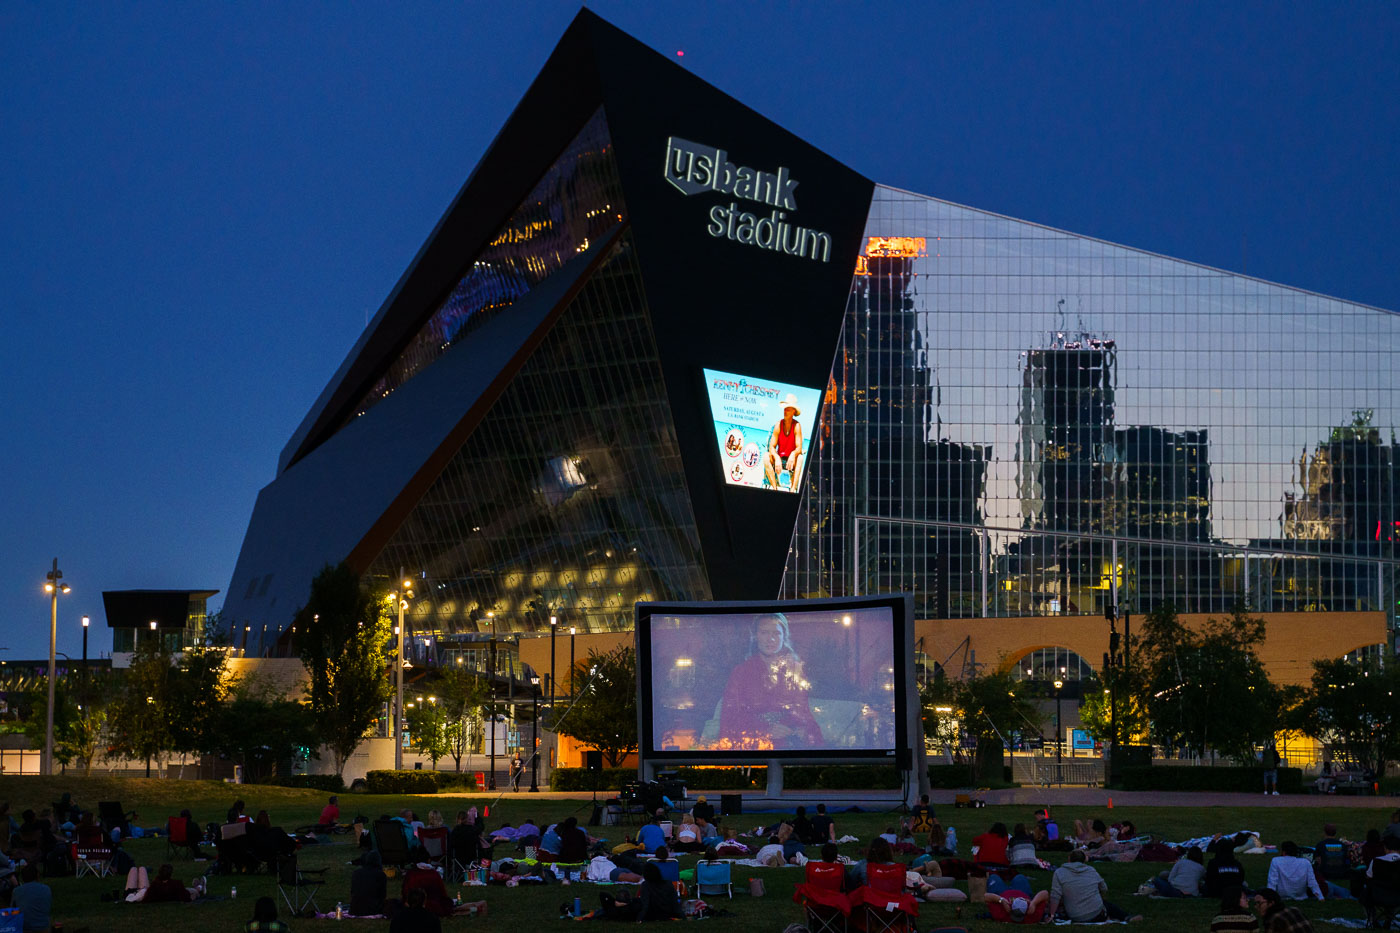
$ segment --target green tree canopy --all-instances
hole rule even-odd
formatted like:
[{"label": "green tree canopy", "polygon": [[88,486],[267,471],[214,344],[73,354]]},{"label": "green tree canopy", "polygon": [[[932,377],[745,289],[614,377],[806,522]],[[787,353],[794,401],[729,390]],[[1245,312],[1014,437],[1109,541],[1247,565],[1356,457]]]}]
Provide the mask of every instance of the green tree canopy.
[{"label": "green tree canopy", "polygon": [[1172,605],[1165,604],[1145,617],[1134,663],[1139,666],[1154,741],[1168,748],[1183,748],[1203,757],[1211,748],[1242,762],[1252,761],[1255,747],[1270,742],[1282,724],[1282,711],[1289,698],[1269,680],[1256,652],[1265,637],[1265,621],[1251,616],[1243,605],[1237,605],[1225,620],[1209,619],[1199,631],[1183,625]]},{"label": "green tree canopy", "polygon": [[577,661],[570,673],[577,692],[573,704],[560,714],[553,725],[554,731],[572,738],[584,745],[601,751],[609,766],[616,767],[625,755],[637,749],[636,666],[635,649],[624,646],[607,653],[590,652],[589,658]]},{"label": "green tree canopy", "polygon": [[455,770],[460,772],[462,758],[470,751],[480,749],[484,733],[484,709],[490,696],[490,682],[473,672],[456,668],[442,669],[433,683],[444,717],[442,729],[446,756],[454,759]]},{"label": "green tree canopy", "polygon": [[1386,762],[1400,760],[1400,674],[1400,665],[1375,663],[1353,664],[1341,659],[1315,660],[1311,684],[1290,717],[1293,725],[1364,767],[1381,775]]},{"label": "green tree canopy", "polygon": [[309,705],[318,735],[333,754],[337,774],[342,772],[346,760],[359,745],[392,691],[385,671],[389,662],[388,646],[391,630],[390,607],[383,594],[371,594],[362,590],[358,575],[344,564],[326,567],[313,579],[308,604],[296,615],[296,648],[309,677]]}]

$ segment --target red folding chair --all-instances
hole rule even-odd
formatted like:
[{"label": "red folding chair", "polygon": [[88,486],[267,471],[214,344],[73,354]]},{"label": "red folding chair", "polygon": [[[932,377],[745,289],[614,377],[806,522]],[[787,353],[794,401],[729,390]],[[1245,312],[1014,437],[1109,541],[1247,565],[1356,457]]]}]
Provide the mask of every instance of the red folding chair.
[{"label": "red folding chair", "polygon": [[853,900],[863,907],[862,916],[867,933],[914,933],[918,910],[917,901],[904,891],[906,868],[900,864],[866,863],[866,884],[855,893]]},{"label": "red folding chair", "polygon": [[852,907],[850,898],[842,892],[845,876],[845,867],[839,863],[820,862],[813,860],[805,865],[805,880],[797,885],[794,891],[793,900],[803,906],[804,920],[811,933],[846,933]]},{"label": "red folding chair", "polygon": [[111,873],[111,864],[115,849],[108,841],[100,827],[80,828],[78,830],[78,839],[73,848],[73,855],[75,867],[75,877],[81,877],[87,873],[102,879]]},{"label": "red folding chair", "polygon": [[431,863],[445,868],[448,847],[449,829],[445,827],[423,827],[418,830],[418,839]]},{"label": "red folding chair", "polygon": [[172,816],[167,819],[167,851],[169,857],[188,857],[192,856],[189,846],[189,830],[190,822],[181,816]]}]

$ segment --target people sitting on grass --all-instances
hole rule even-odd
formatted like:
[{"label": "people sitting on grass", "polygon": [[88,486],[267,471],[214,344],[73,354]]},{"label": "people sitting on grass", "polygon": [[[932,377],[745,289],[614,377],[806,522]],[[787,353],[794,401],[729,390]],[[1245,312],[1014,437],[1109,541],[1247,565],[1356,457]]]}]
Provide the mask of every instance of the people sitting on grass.
[{"label": "people sitting on grass", "polygon": [[846,874],[847,890],[853,890],[866,884],[867,876],[867,865],[872,864],[888,865],[895,862],[893,851],[889,843],[882,838],[877,837],[871,841],[864,858],[847,866]]},{"label": "people sitting on grass", "polygon": [[522,848],[527,845],[538,846],[542,836],[542,831],[533,819],[526,819],[516,830],[516,842],[518,847]]},{"label": "people sitting on grass", "polygon": [[988,890],[984,899],[989,914],[994,921],[1027,924],[1038,923],[1045,917],[1050,895],[1049,891],[1032,892],[1031,883],[1026,876],[1018,874],[1009,882],[1003,882],[999,876],[993,875],[988,879]]},{"label": "people sitting on grass", "polygon": [[658,866],[649,862],[643,869],[643,879],[638,891],[635,912],[637,922],[676,920],[682,916],[682,908],[677,892],[672,884],[664,879]]},{"label": "people sitting on grass", "polygon": [[1035,841],[1026,828],[1025,824],[1018,823],[1014,828],[1007,847],[1007,860],[1009,865],[1013,867],[1039,867],[1039,860],[1036,853]]},{"label": "people sitting on grass", "polygon": [[373,916],[385,914],[386,909],[387,887],[387,878],[382,866],[382,858],[379,852],[371,850],[363,856],[361,865],[351,874],[350,885],[349,911],[352,916]]},{"label": "people sitting on grass", "polygon": [[1269,887],[1258,890],[1251,899],[1251,903],[1261,920],[1261,933],[1313,933],[1313,926],[1297,907],[1284,904],[1279,892]]},{"label": "people sitting on grass", "polygon": [[1250,910],[1249,901],[1243,889],[1238,886],[1228,886],[1219,895],[1220,902],[1217,915],[1211,920],[1210,933],[1257,933],[1259,923],[1258,919]]},{"label": "people sitting on grass", "polygon": [[655,851],[656,847],[665,843],[666,839],[665,834],[660,825],[661,816],[653,816],[650,821],[638,830],[636,838],[637,843],[645,853],[649,854]]},{"label": "people sitting on grass", "polygon": [[676,829],[673,844],[674,850],[687,852],[702,851],[704,847],[700,834],[699,828],[691,814],[687,813],[682,816],[682,822]]},{"label": "people sitting on grass", "polygon": [[1324,837],[1315,844],[1313,861],[1315,872],[1320,886],[1328,898],[1350,898],[1349,888],[1337,882],[1348,882],[1351,875],[1351,867],[1347,854],[1346,844],[1339,838],[1336,825],[1329,822],[1323,826]]},{"label": "people sitting on grass", "polygon": [[395,912],[389,928],[390,933],[441,933],[441,917],[426,906],[427,895],[424,889],[419,888],[411,891],[405,897],[403,906]]},{"label": "people sitting on grass", "polygon": [[249,822],[249,819],[245,812],[245,802],[241,799],[237,799],[229,809],[227,813],[225,823]]},{"label": "people sitting on grass", "polygon": [[253,918],[244,925],[244,933],[290,933],[290,927],[278,919],[278,912],[275,900],[271,897],[263,896],[256,901],[253,912]]},{"label": "people sitting on grass", "polygon": [[453,858],[464,866],[483,857],[490,857],[491,851],[482,838],[480,827],[472,821],[470,811],[458,811],[455,824],[449,835],[449,847]]},{"label": "people sitting on grass", "polygon": [[1284,840],[1279,846],[1280,855],[1275,857],[1270,863],[1266,884],[1276,898],[1283,900],[1304,900],[1311,896],[1320,900],[1325,897],[1316,879],[1312,864],[1299,856],[1297,844],[1290,840]]},{"label": "people sitting on grass", "polygon": [[142,903],[173,902],[189,902],[202,895],[202,879],[192,888],[187,888],[182,881],[174,877],[172,864],[159,865],[155,879],[151,881],[142,899]]},{"label": "people sitting on grass", "polygon": [[1075,828],[1075,840],[1078,845],[1089,848],[1095,848],[1109,840],[1106,823],[1100,819],[1095,819],[1091,821],[1074,820]]},{"label": "people sitting on grass", "polygon": [[916,834],[920,835],[925,834],[931,830],[935,816],[934,808],[930,805],[930,798],[928,794],[923,794],[917,804],[910,809],[909,823],[910,829]]},{"label": "people sitting on grass", "polygon": [[818,803],[816,807],[816,813],[811,820],[811,837],[809,841],[813,843],[823,844],[829,841],[835,842],[837,836],[833,819],[828,815],[825,803]]},{"label": "people sitting on grass", "polygon": [[697,796],[695,805],[692,807],[691,814],[698,822],[702,820],[708,824],[717,824],[715,809],[712,804],[707,802],[707,798],[703,795]]},{"label": "people sitting on grass", "polygon": [[594,882],[639,883],[643,880],[641,874],[630,867],[619,865],[620,855],[617,862],[605,855],[598,855],[591,859],[585,873],[586,880]]},{"label": "people sitting on grass", "polygon": [[320,833],[331,833],[337,825],[340,813],[338,805],[338,796],[333,795],[328,798],[327,804],[323,807],[317,821],[316,831]]},{"label": "people sitting on grass", "polygon": [[1248,891],[1243,868],[1234,851],[1233,837],[1216,838],[1209,848],[1214,855],[1205,870],[1202,883],[1202,893],[1208,897],[1225,897],[1231,889],[1238,888],[1242,891]]},{"label": "people sitting on grass", "polygon": [[752,853],[748,846],[738,839],[737,829],[729,828],[724,831],[724,839],[715,847],[718,858],[735,859],[744,859],[749,857]]},{"label": "people sitting on grass", "polygon": [[1006,865],[1008,861],[1009,834],[1004,823],[998,821],[992,824],[989,830],[973,839],[972,844],[975,851],[974,858],[978,864],[995,865]]},{"label": "people sitting on grass", "polygon": [[1173,864],[1171,869],[1160,873],[1150,879],[1157,895],[1164,897],[1196,897],[1200,895],[1201,883],[1205,874],[1204,857],[1200,848],[1192,845],[1186,853]]},{"label": "people sitting on grass", "polygon": [[205,859],[205,854],[200,848],[200,843],[202,839],[202,834],[189,809],[182,809],[177,817],[171,819],[172,834],[177,823],[183,824],[184,836],[183,846],[187,849],[190,856],[195,859]]},{"label": "people sitting on grass", "polygon": [[1379,830],[1372,828],[1367,831],[1366,838],[1360,849],[1360,866],[1369,866],[1372,860],[1384,854],[1386,850]]},{"label": "people sitting on grass", "polygon": [[53,897],[51,888],[40,880],[37,866],[31,863],[24,866],[20,871],[20,884],[10,892],[10,907],[21,911],[24,916],[24,931],[46,931],[51,928]]},{"label": "people sitting on grass", "polygon": [[1072,922],[1097,923],[1107,920],[1139,920],[1140,916],[1129,917],[1123,909],[1104,900],[1103,896],[1107,891],[1107,884],[1094,868],[1088,865],[1085,850],[1077,849],[1070,852],[1068,861],[1053,872],[1047,911],[1050,916],[1062,915]]}]

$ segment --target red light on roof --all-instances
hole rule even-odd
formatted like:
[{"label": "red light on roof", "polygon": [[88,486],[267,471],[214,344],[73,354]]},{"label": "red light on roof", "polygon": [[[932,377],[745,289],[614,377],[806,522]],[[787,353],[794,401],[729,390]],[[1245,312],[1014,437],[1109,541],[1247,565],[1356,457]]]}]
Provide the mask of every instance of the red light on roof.
[{"label": "red light on roof", "polygon": [[684,55],[685,54],[683,50],[677,50],[676,55],[679,57],[683,57]]}]

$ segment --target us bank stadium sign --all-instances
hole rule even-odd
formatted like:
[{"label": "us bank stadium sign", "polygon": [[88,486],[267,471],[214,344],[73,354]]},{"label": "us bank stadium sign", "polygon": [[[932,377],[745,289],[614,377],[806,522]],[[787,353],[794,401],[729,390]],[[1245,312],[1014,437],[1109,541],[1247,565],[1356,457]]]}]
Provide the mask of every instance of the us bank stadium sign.
[{"label": "us bank stadium sign", "polygon": [[[795,191],[799,183],[785,166],[770,172],[733,164],[725,150],[670,136],[668,140],[664,172],[664,179],[686,196],[715,192],[730,198],[729,203],[710,207],[707,231],[710,236],[817,261],[830,262],[831,235],[798,225],[787,214],[797,210]],[[772,209],[766,214],[746,210],[741,201],[756,202]]]}]

